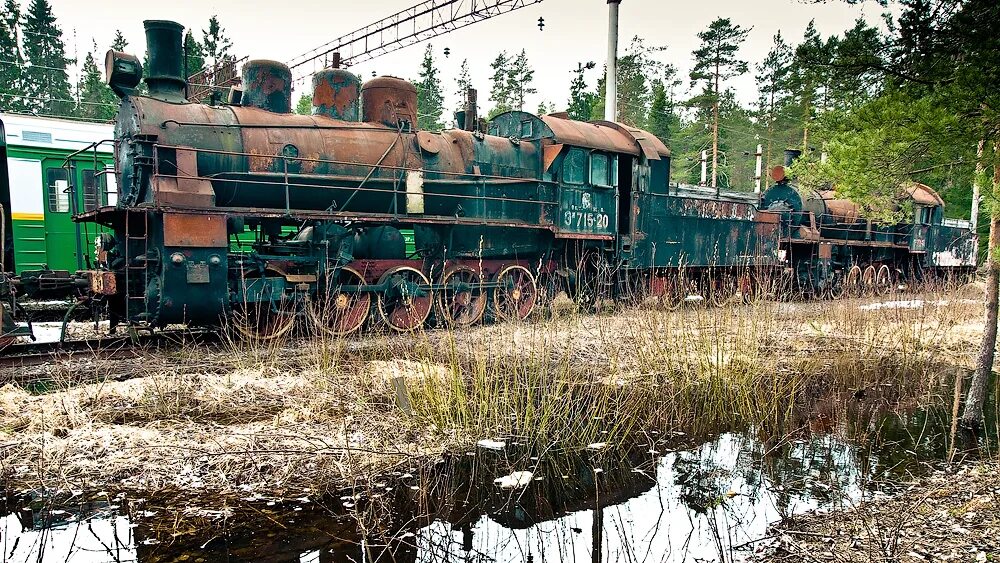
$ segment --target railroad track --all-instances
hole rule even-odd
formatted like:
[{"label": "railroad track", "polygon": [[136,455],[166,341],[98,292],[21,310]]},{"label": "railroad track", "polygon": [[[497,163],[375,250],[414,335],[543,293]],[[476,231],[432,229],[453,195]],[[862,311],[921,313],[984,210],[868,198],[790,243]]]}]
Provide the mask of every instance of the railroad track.
[{"label": "railroad track", "polygon": [[182,342],[186,344],[202,344],[218,340],[218,334],[211,332],[193,332],[186,330],[162,332],[140,335],[105,336],[100,338],[73,340],[61,342],[39,342],[15,343],[0,349],[0,369],[36,366],[57,361],[70,361],[84,359],[120,359],[137,358],[150,351],[178,345]]}]

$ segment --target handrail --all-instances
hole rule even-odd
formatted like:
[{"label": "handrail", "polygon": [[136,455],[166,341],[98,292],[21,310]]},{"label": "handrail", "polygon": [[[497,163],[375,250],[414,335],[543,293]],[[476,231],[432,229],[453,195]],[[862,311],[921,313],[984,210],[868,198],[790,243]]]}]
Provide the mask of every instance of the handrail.
[{"label": "handrail", "polygon": [[505,176],[459,172],[432,170],[427,170],[403,166],[377,165],[371,163],[333,160],[329,159],[311,158],[299,156],[290,156],[279,154],[270,155],[213,149],[196,148],[188,146],[170,145],[157,143],[153,145],[154,149],[168,149],[193,151],[201,153],[226,155],[231,156],[242,156],[258,158],[278,158],[300,162],[310,162],[351,166],[358,166],[391,170],[415,171],[421,170],[438,174],[454,176],[469,176],[477,179],[481,178],[526,181],[555,184],[554,182],[532,177]]},{"label": "handrail", "polygon": [[[346,205],[352,201],[355,194],[359,192],[389,194],[385,189],[364,187],[364,183],[398,182],[399,178],[372,178],[374,171],[380,169],[405,172],[414,171],[438,174],[447,177],[436,181],[441,184],[480,186],[488,179],[494,180],[496,184],[521,184],[528,183],[555,186],[555,182],[533,178],[487,175],[464,172],[441,171],[381,164],[381,160],[374,164],[292,156],[280,154],[264,155],[214,149],[206,149],[154,143],[153,178],[196,179],[219,183],[269,185],[278,185],[284,188],[284,204],[286,216],[291,214],[291,188],[338,188],[354,192],[338,210],[346,212]],[[192,151],[213,154],[275,159],[281,159],[282,165],[280,172],[258,172],[242,171],[224,172],[211,176],[197,176],[160,173],[161,149]],[[358,183],[358,178],[350,176],[294,173],[289,171],[289,160],[299,163],[310,162],[367,168],[372,170],[359,185],[331,186],[324,182]],[[450,193],[424,190],[422,196],[447,198],[470,199],[480,202],[522,203],[541,206],[558,205],[558,200],[535,200],[505,197],[485,196],[479,189],[476,195]],[[259,177],[273,177],[275,181],[246,178],[226,178],[227,174],[243,174]],[[317,183],[303,183],[302,179],[315,179]],[[395,201],[396,192],[392,192]]]}]

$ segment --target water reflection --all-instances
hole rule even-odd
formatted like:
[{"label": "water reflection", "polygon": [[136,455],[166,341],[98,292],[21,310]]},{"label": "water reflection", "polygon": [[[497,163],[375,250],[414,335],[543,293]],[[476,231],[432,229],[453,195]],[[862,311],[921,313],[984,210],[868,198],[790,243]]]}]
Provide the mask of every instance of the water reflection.
[{"label": "water reflection", "polygon": [[[856,417],[851,422],[803,423],[801,433],[779,439],[758,432],[726,433],[704,440],[672,435],[628,450],[522,453],[514,450],[451,456],[424,470],[374,481],[343,497],[284,504],[260,500],[204,511],[171,511],[150,501],[107,499],[83,503],[63,502],[59,509],[38,501],[7,498],[1,530],[4,561],[227,561],[310,562],[577,561],[648,561],[739,560],[752,551],[773,521],[811,509],[829,507],[877,494],[904,474],[919,469],[923,461],[944,458],[949,447],[946,412],[926,409],[902,416]],[[531,471],[533,480],[526,488],[511,491],[498,489],[492,480],[511,471]],[[983,446],[974,440],[961,448]]]}]

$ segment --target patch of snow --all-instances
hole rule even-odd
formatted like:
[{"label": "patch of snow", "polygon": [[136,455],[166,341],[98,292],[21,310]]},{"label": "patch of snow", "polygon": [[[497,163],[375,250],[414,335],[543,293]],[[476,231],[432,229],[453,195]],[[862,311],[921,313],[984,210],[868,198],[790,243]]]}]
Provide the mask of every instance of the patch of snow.
[{"label": "patch of snow", "polygon": [[506,444],[504,441],[500,441],[488,439],[482,439],[477,442],[478,446],[485,449],[497,451],[504,449]]},{"label": "patch of snow", "polygon": [[512,489],[526,487],[532,480],[534,474],[530,471],[515,471],[508,475],[495,479],[494,483],[502,489]]}]

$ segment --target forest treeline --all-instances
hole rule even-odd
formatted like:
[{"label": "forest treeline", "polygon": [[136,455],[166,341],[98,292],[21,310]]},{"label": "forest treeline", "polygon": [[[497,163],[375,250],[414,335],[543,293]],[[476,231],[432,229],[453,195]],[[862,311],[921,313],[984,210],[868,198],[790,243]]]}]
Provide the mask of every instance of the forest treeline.
[{"label": "forest treeline", "polygon": [[[32,0],[23,11],[19,0],[4,0],[0,12],[0,111],[103,121],[112,120],[118,107],[117,98],[103,80],[104,53],[107,49],[126,50],[128,44],[120,30],[115,30],[103,46],[93,38],[87,46],[81,62],[69,56],[63,33],[52,11],[49,0]],[[184,40],[189,75],[193,75],[203,68],[210,68],[221,62],[233,59],[231,53],[232,43],[226,36],[217,16],[212,16],[198,38],[189,27]],[[71,85],[69,69],[80,63],[79,79]]]},{"label": "forest treeline", "polygon": [[[760,143],[767,168],[781,162],[784,148],[799,148],[814,165],[800,170],[803,182],[832,183],[876,204],[888,191],[873,186],[910,179],[924,182],[940,190],[949,204],[949,216],[968,215],[981,127],[962,127],[961,116],[979,111],[963,107],[956,117],[953,105],[928,96],[941,84],[959,87],[951,77],[956,41],[941,36],[957,17],[968,37],[991,33],[991,19],[969,17],[981,0],[900,0],[897,18],[886,13],[879,27],[860,19],[840,33],[823,37],[811,21],[803,30],[778,30],[763,61],[741,60],[739,53],[749,30],[729,18],[718,18],[697,34],[701,44],[691,53],[692,71],[683,77],[674,66],[658,60],[666,46],[636,36],[624,46],[618,61],[618,120],[651,131],[671,148],[674,181],[699,183],[701,151],[708,152],[709,185],[747,191],[753,188],[755,150]],[[102,79],[104,49],[124,50],[129,46],[119,30],[101,47],[94,40],[83,55],[78,81],[71,85],[68,69],[79,63],[68,56],[63,35],[47,0],[32,0],[22,11],[19,0],[5,0],[0,11],[0,110],[110,121],[116,109],[115,97]],[[525,109],[541,114],[565,110],[573,119],[601,119],[604,115],[604,68],[594,61],[581,61],[571,70],[568,100],[526,108],[526,100],[537,91],[533,84],[535,72],[525,51],[500,51],[489,67],[489,84],[481,87],[480,104],[489,108],[488,116],[512,109]],[[443,84],[432,45],[427,45],[414,82],[418,89],[419,127],[439,130],[451,122],[455,108],[445,108],[446,89],[459,101],[470,84],[468,62],[463,61],[455,84]],[[189,28],[185,37],[189,74],[232,58],[232,44],[215,15],[198,34]],[[756,101],[743,104],[731,85],[735,79],[751,73],[757,86]],[[867,158],[852,170],[837,170],[847,157],[846,150]],[[312,107],[307,95],[298,98],[297,111],[308,113]],[[934,128],[933,132],[905,129],[914,122]],[[993,162],[993,147],[987,144],[983,161]],[[940,135],[937,145],[929,135]]]}]

